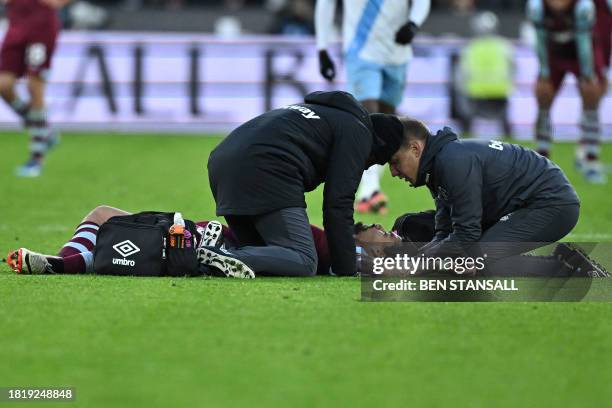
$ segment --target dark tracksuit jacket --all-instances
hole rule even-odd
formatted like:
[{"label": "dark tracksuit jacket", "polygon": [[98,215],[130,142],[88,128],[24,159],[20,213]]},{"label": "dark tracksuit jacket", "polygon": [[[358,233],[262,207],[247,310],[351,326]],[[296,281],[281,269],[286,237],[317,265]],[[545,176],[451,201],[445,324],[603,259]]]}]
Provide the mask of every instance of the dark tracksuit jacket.
[{"label": "dark tracksuit jacket", "polygon": [[364,169],[374,163],[384,164],[389,158],[378,154],[385,144],[374,132],[368,112],[350,94],[343,92],[315,92],[306,96],[305,103],[291,105],[265,113],[247,122],[236,129],[212,151],[208,161],[209,181],[216,204],[217,215],[258,215],[289,207],[306,207],[304,194],[325,182],[323,209],[324,228],[328,239],[333,271],[338,275],[355,275],[355,245],[353,237],[353,201]]},{"label": "dark tracksuit jacket", "polygon": [[483,231],[499,221],[501,217],[521,208],[541,208],[552,206],[572,205],[579,204],[579,197],[560,168],[549,160],[531,150],[518,145],[491,141],[461,140],[448,128],[444,129],[429,137],[420,162],[415,187],[426,184],[436,202],[435,232],[434,241],[453,242],[474,242],[479,240]]}]

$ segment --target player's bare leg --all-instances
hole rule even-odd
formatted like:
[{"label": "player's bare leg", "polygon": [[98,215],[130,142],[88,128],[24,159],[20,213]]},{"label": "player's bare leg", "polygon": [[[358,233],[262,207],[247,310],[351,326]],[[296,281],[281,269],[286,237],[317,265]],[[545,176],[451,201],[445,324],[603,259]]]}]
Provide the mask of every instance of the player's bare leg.
[{"label": "player's bare leg", "polygon": [[15,90],[15,87],[17,79],[14,73],[5,71],[0,73],[0,95],[10,108],[24,121],[29,108],[29,104],[18,96]]},{"label": "player's bare leg", "polygon": [[536,151],[540,154],[546,157],[550,157],[550,149],[552,141],[552,125],[550,115],[550,110],[558,91],[550,80],[542,78],[538,78],[535,85],[535,94],[538,105],[538,112],[535,127]]},{"label": "player's bare leg", "polygon": [[81,223],[92,223],[100,226],[111,218],[115,216],[119,216],[130,215],[131,213],[125,211],[120,209],[104,205],[102,205],[95,208],[84,217]]},{"label": "player's bare leg", "polygon": [[607,88],[607,82],[594,78],[592,79],[583,79],[579,81],[579,89],[583,105],[582,118],[580,123],[581,133],[580,143],[577,149],[576,156],[576,165],[582,172],[587,181],[597,184],[601,184],[607,181],[599,161],[601,140],[601,135],[600,122],[598,113],[600,100]]},{"label": "player's bare leg", "polygon": [[7,257],[7,262],[14,271],[21,274],[33,274],[56,273],[75,274],[90,273],[93,269],[93,253],[96,243],[97,233],[100,226],[114,216],[129,215],[128,212],[109,206],[102,205],[97,207],[87,214],[78,226],[72,238],[61,249],[58,256],[45,255],[23,248],[10,252]]},{"label": "player's bare leg", "polygon": [[[361,181],[359,189],[357,193],[357,201],[354,209],[359,213],[366,213],[387,214],[387,197],[381,192],[380,185],[380,179],[382,175],[383,167],[379,165],[374,165],[364,171]],[[382,111],[383,107],[386,109],[389,106],[378,100],[369,99],[369,100],[360,101],[369,112],[376,112],[387,113]]]},{"label": "player's bare leg", "polygon": [[63,246],[59,253],[59,257],[52,257],[62,261],[55,263],[52,259],[48,259],[54,266],[55,273],[90,273],[93,269],[93,253],[96,243],[99,227],[112,217],[117,216],[130,215],[127,211],[104,205],[95,208],[87,214],[76,228],[72,238]]}]

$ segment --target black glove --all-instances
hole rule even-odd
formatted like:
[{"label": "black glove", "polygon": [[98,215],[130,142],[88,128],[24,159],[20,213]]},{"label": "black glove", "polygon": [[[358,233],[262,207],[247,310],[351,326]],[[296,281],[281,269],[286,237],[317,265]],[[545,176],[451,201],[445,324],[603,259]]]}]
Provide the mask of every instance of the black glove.
[{"label": "black glove", "polygon": [[334,64],[326,50],[319,50],[319,66],[321,75],[326,79],[331,82],[335,77],[336,73]]},{"label": "black glove", "polygon": [[418,30],[418,26],[413,22],[409,21],[409,22],[405,24],[396,32],[395,39],[396,43],[403,45],[407,45],[411,43],[415,35]]}]

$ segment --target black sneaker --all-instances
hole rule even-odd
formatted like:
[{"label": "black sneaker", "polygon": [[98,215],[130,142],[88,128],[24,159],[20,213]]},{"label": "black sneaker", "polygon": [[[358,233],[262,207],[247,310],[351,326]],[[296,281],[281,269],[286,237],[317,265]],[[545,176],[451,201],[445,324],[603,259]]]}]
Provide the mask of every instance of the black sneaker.
[{"label": "black sneaker", "polygon": [[255,278],[255,273],[250,267],[235,257],[232,253],[225,249],[210,246],[208,247],[201,247],[196,250],[199,262],[204,265],[216,268],[222,272],[226,277],[230,277],[246,279],[251,279]]},{"label": "black sneaker", "polygon": [[565,243],[559,243],[553,252],[553,256],[557,257],[561,261],[573,268],[573,276],[581,277],[600,278],[612,276],[604,267],[594,260],[589,257],[584,251],[577,246]]}]

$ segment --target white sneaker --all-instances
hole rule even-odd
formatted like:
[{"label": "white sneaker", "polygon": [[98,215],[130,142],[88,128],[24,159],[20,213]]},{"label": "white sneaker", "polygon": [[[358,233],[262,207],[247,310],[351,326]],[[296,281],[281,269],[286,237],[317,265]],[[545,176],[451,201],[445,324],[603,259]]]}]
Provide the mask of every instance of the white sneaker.
[{"label": "white sneaker", "polygon": [[217,221],[209,221],[203,230],[201,239],[199,247],[215,247],[220,248],[223,244],[223,228],[221,223]]},{"label": "white sneaker", "polygon": [[255,278],[255,273],[250,267],[235,257],[234,257],[232,253],[223,248],[207,247],[199,247],[196,252],[200,263],[220,270],[226,277],[230,277],[246,279],[251,279]]},{"label": "white sneaker", "polygon": [[20,248],[20,249],[10,252],[7,257],[7,263],[12,270],[19,274],[36,274],[53,273],[52,266],[47,259],[47,255],[45,255],[31,251],[25,248]]},{"label": "white sneaker", "polygon": [[33,160],[32,159],[16,169],[16,175],[19,177],[32,178],[39,177],[42,170],[42,166],[40,162],[41,161]]},{"label": "white sneaker", "polygon": [[579,144],[576,148],[575,151],[575,159],[574,163],[576,170],[581,171],[583,170],[583,166],[586,158],[586,153],[584,147]]},{"label": "white sneaker", "polygon": [[599,161],[588,161],[586,160],[582,162],[582,166],[581,170],[585,178],[589,183],[594,184],[607,184],[607,178]]}]

